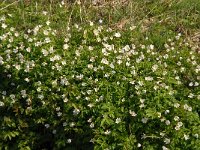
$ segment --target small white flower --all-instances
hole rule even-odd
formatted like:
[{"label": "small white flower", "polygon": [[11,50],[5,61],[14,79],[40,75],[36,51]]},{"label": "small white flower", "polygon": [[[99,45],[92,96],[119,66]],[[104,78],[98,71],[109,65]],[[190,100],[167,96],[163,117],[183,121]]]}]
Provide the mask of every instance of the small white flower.
[{"label": "small white flower", "polygon": [[189,139],[189,135],[184,134],[184,139],[187,140]]},{"label": "small white flower", "polygon": [[196,133],[195,135],[194,133],[194,137],[197,138],[200,136]]},{"label": "small white flower", "polygon": [[99,35],[99,31],[96,29],[94,29],[93,32],[95,36],[98,36]]},{"label": "small white flower", "polygon": [[104,133],[106,135],[108,135],[112,132],[110,130],[106,130]]},{"label": "small white flower", "polygon": [[167,110],[166,109],[165,114],[167,114],[171,111]]},{"label": "small white flower", "polygon": [[191,88],[193,86],[193,82],[190,82],[189,85]]},{"label": "small white flower", "polygon": [[131,31],[135,29],[137,27],[135,26],[131,26],[130,29]]},{"label": "small white flower", "polygon": [[158,116],[159,119],[161,117],[161,113],[159,112],[157,112]]},{"label": "small white flower", "polygon": [[45,124],[45,127],[48,128],[51,126],[49,124]]},{"label": "small white flower", "polygon": [[100,18],[99,23],[102,24],[103,22],[102,18],[101,20]]},{"label": "small white flower", "polygon": [[107,59],[105,58],[104,57],[101,61],[101,63],[108,65],[109,63]]},{"label": "small white flower", "polygon": [[152,71],[155,72],[158,68],[158,64],[157,66],[156,64],[152,66]]},{"label": "small white flower", "polygon": [[93,64],[88,64],[88,68],[91,69],[93,69]]},{"label": "small white flower", "polygon": [[72,141],[72,139],[67,139],[67,143],[71,143]]},{"label": "small white flower", "polygon": [[68,44],[64,44],[63,47],[64,50],[66,50],[70,47],[69,46]]},{"label": "small white flower", "polygon": [[64,98],[63,102],[67,103],[68,101],[68,99],[66,98]]},{"label": "small white flower", "polygon": [[141,147],[142,146],[139,142],[137,145],[137,147]]},{"label": "small white flower", "polygon": [[178,121],[179,119],[178,115],[177,117],[176,115],[174,118],[175,121]]},{"label": "small white flower", "polygon": [[192,111],[192,107],[188,107],[187,111],[188,109],[188,111]]},{"label": "small white flower", "polygon": [[163,146],[162,145],[162,149],[165,150],[169,150],[167,147]]},{"label": "small white flower", "polygon": [[62,112],[58,112],[57,115],[59,118],[62,114]]},{"label": "small white flower", "polygon": [[43,33],[44,35],[48,35],[50,33],[46,30],[44,30]]},{"label": "small white flower", "polygon": [[90,126],[90,128],[94,128],[94,123],[91,123]]},{"label": "small white flower", "polygon": [[165,133],[161,132],[160,131],[160,134],[163,138],[165,135]]},{"label": "small white flower", "polygon": [[165,137],[164,142],[165,144],[169,144],[170,143],[170,139],[166,138]]},{"label": "small white flower", "polygon": [[94,24],[94,23],[90,21],[90,26],[93,26]]},{"label": "small white flower", "polygon": [[73,123],[72,121],[70,124],[70,127],[74,127],[75,125],[74,121]]},{"label": "small white flower", "polygon": [[183,124],[182,122],[178,122],[177,125],[178,126],[180,127],[184,125]]},{"label": "small white flower", "polygon": [[180,107],[180,104],[179,103],[175,103],[174,106],[176,108]]},{"label": "small white flower", "polygon": [[7,25],[4,23],[2,23],[2,27],[3,29],[7,28]]},{"label": "small white flower", "polygon": [[152,81],[153,79],[154,78],[149,76],[144,78],[146,79],[144,80],[148,81]]},{"label": "small white flower", "polygon": [[115,67],[113,64],[114,63],[111,63],[110,66],[113,70]]},{"label": "small white flower", "polygon": [[129,110],[130,115],[134,117],[138,115],[133,111]]},{"label": "small white flower", "polygon": [[113,35],[118,38],[121,37],[121,34],[118,32]]},{"label": "small white flower", "polygon": [[142,118],[141,122],[142,120],[142,123],[147,123],[148,119],[149,118]]},{"label": "small white flower", "polygon": [[199,84],[200,83],[196,82],[194,84],[195,87],[199,86]]},{"label": "small white flower", "polygon": [[48,21],[50,20],[46,21],[46,25],[50,26],[48,25],[50,25],[50,21]]},{"label": "small white flower", "polygon": [[168,120],[166,120],[165,123],[166,125],[170,125],[170,121]]},{"label": "small white flower", "polygon": [[0,107],[4,106],[5,105],[4,102],[0,101]]},{"label": "small white flower", "polygon": [[80,112],[80,110],[78,109],[74,109],[73,111],[73,115],[78,115]]},{"label": "small white flower", "polygon": [[175,130],[180,130],[180,128],[181,127],[177,126],[176,125]]},{"label": "small white flower", "polygon": [[56,134],[57,131],[55,130],[54,129],[52,133],[55,134]]},{"label": "small white flower", "polygon": [[117,124],[121,122],[121,118],[117,118],[115,122],[116,124],[117,122]]},{"label": "small white flower", "polygon": [[63,126],[64,128],[67,124],[65,121],[63,124]]},{"label": "small white flower", "polygon": [[149,47],[152,51],[154,49],[154,45],[151,44]]},{"label": "small white flower", "polygon": [[44,49],[42,49],[42,52],[44,56],[47,56],[48,55],[48,51]]},{"label": "small white flower", "polygon": [[94,104],[90,103],[89,105],[88,103],[88,107],[92,108],[93,106],[94,108]]},{"label": "small white flower", "polygon": [[187,96],[190,98],[193,98],[194,96],[195,95],[191,93]]}]

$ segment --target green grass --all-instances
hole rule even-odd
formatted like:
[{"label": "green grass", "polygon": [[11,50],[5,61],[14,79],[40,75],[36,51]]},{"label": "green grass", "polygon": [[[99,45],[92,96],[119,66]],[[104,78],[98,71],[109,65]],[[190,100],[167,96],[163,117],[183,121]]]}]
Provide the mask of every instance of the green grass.
[{"label": "green grass", "polygon": [[200,78],[199,74],[200,68],[199,45],[197,41],[199,37],[200,13],[200,4],[198,0],[129,0],[125,1],[119,0],[110,0],[101,1],[95,5],[90,1],[65,1],[63,5],[59,0],[22,0],[16,1],[0,1],[0,150],[18,149],[22,150],[27,149],[70,150],[93,149],[97,150],[106,149],[119,149],[130,150],[134,149],[154,150],[161,149],[166,150],[170,149],[177,150],[198,150],[200,146],[200,117],[200,90],[199,86]]}]

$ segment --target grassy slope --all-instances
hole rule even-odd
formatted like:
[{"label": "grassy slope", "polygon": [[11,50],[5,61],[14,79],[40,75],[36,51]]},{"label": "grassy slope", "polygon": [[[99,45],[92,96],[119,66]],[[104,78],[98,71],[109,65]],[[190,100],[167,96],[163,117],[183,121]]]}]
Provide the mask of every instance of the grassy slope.
[{"label": "grassy slope", "polygon": [[111,2],[105,2],[98,5],[93,5],[89,2],[78,5],[73,3],[69,3],[65,4],[66,10],[64,11],[59,11],[61,10],[58,4],[57,5],[58,0],[54,0],[48,3],[46,0],[34,0],[30,1],[26,0],[22,1],[14,3],[6,1],[0,2],[0,14],[12,12],[16,13],[14,20],[10,20],[16,27],[21,30],[31,28],[41,23],[43,16],[38,12],[44,11],[48,11],[49,20],[53,22],[53,26],[59,31],[59,36],[64,36],[66,32],[66,25],[76,23],[82,25],[91,21],[98,22],[100,18],[103,20],[103,24],[110,27],[114,29],[124,30],[128,27],[132,26],[136,26],[137,29],[134,33],[137,38],[133,40],[143,40],[148,36],[158,49],[163,48],[161,47],[174,31],[178,33],[181,33],[188,38],[194,41],[200,36],[199,30],[200,26],[200,5],[199,0],[135,0],[133,1],[129,0],[125,3],[120,2],[115,4]]}]

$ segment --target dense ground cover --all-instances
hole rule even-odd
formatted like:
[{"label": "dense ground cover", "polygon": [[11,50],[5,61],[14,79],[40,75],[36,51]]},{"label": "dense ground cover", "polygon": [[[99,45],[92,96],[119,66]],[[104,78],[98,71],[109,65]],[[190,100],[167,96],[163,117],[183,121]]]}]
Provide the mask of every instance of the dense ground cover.
[{"label": "dense ground cover", "polygon": [[17,1],[13,3],[4,1],[0,3],[0,139],[0,149],[56,149],[117,149],[174,150],[198,150],[200,146],[200,118],[200,90],[199,86],[200,74],[200,63],[198,37],[200,4],[194,0],[176,1],[150,1],[146,2],[136,1],[127,1],[122,3],[115,1],[92,3],[82,3],[77,1],[69,3],[65,1],[60,2],[55,0],[50,2],[42,1]]}]

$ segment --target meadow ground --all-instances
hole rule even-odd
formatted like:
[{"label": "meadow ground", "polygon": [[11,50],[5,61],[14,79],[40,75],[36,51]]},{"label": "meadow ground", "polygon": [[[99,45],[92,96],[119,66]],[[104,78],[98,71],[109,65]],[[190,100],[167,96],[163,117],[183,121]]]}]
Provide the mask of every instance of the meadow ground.
[{"label": "meadow ground", "polygon": [[0,0],[0,150],[35,150],[39,149],[48,150],[79,150],[83,149],[130,150],[136,149],[153,150],[199,150],[200,144],[200,90],[199,86],[200,78],[200,0],[84,0],[47,0]]}]

